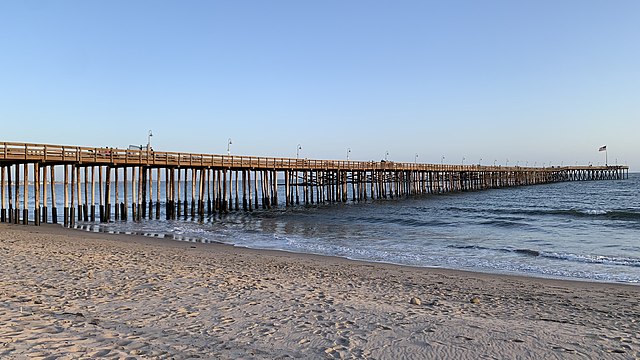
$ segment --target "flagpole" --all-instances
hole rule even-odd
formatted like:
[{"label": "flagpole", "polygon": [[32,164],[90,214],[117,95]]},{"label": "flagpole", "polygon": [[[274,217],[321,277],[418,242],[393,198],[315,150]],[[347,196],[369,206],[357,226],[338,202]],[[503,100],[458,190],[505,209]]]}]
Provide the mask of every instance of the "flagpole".
[{"label": "flagpole", "polygon": [[599,147],[599,151],[604,151],[605,153],[605,166],[608,166],[608,150],[606,145]]}]

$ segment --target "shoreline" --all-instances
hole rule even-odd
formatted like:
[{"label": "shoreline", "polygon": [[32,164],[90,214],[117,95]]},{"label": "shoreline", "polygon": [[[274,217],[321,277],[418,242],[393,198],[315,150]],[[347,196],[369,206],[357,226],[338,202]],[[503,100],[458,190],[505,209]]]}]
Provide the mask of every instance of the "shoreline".
[{"label": "shoreline", "polygon": [[0,357],[11,359],[54,356],[72,358],[96,356],[108,358],[261,358],[476,358],[482,356],[517,358],[555,357],[576,358],[619,358],[640,357],[640,289],[637,285],[471,272],[463,270],[416,267],[274,250],[260,250],[215,243],[197,243],[137,235],[111,234],[47,225],[36,227],[1,224],[0,229],[0,255],[3,262],[0,297],[0,335]]},{"label": "shoreline", "polygon": [[[106,236],[117,236],[121,235],[126,236],[140,237],[150,239],[191,244],[222,246],[228,246],[237,249],[243,249],[270,252],[278,252],[303,256],[318,256],[322,258],[332,258],[363,263],[398,266],[398,267],[412,269],[427,269],[449,271],[473,274],[484,274],[490,276],[500,276],[549,280],[568,281],[592,283],[613,284],[636,286],[640,286],[640,283],[626,282],[620,282],[583,278],[574,278],[541,274],[535,273],[528,274],[505,271],[482,271],[470,269],[460,269],[435,266],[424,266],[360,259],[317,253],[297,252],[293,250],[277,249],[255,248],[237,245],[216,241],[204,241],[200,238],[189,238],[183,239],[171,238],[167,238],[165,233],[162,237],[154,235],[160,235],[160,233],[151,233],[155,236],[146,235],[142,233],[130,233],[118,231],[94,231],[79,227],[74,228],[62,228],[63,230],[85,232],[83,233],[103,234]],[[57,226],[52,224],[46,224],[46,226]],[[188,239],[195,239],[200,241],[191,241]],[[92,225],[82,225],[85,226],[94,226]]]}]

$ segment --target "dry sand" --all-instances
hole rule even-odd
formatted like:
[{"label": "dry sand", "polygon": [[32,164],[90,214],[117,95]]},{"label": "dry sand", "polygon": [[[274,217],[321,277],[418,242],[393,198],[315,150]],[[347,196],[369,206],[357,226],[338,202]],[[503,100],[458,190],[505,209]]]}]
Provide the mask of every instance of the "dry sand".
[{"label": "dry sand", "polygon": [[191,243],[123,235],[96,234],[52,226],[32,227],[0,225],[0,359],[165,358],[249,359],[302,358],[428,359],[529,358],[640,358],[640,286],[549,280],[358,262],[335,258],[236,248],[224,245]]}]

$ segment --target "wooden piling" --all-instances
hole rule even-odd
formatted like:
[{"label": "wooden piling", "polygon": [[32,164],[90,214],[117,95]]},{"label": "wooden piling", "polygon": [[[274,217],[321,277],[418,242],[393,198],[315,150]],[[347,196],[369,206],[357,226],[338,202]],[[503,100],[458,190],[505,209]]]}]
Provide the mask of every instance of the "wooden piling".
[{"label": "wooden piling", "polygon": [[140,175],[141,175],[139,184],[140,196],[139,203],[140,201],[140,210],[139,214],[140,220],[146,218],[147,208],[147,187],[148,167],[144,166],[140,166]]},{"label": "wooden piling", "polygon": [[55,176],[55,166],[51,166],[50,169],[50,179],[51,199],[52,213],[51,217],[53,225],[58,223],[57,208],[56,198],[55,183],[56,185]]},{"label": "wooden piling", "polygon": [[204,211],[205,204],[204,206],[205,187],[206,173],[205,169],[200,169],[199,172],[199,178],[198,185],[199,183],[198,206],[198,215],[201,222],[202,220],[203,222],[205,213]]},{"label": "wooden piling", "polygon": [[89,181],[89,167],[85,165],[84,170],[84,202],[83,207],[84,221],[87,222],[89,221],[89,193],[88,189]]},{"label": "wooden piling", "polygon": [[306,170],[305,170],[303,172],[303,192],[304,204],[307,205],[308,205],[310,201],[309,190],[308,171]]},{"label": "wooden piling", "polygon": [[154,211],[153,202],[153,169],[151,168],[147,168],[149,169],[144,171],[149,173],[148,174],[148,184],[149,190],[148,217],[149,219],[153,219],[153,209]]},{"label": "wooden piling", "polygon": [[244,211],[248,211],[247,197],[247,170],[242,169],[242,197],[243,209]]},{"label": "wooden piling", "polygon": [[23,217],[22,222],[23,226],[28,224],[28,182],[29,178],[28,176],[29,172],[28,169],[28,165],[26,162],[23,166],[24,175],[23,179],[23,201],[22,208],[23,206],[22,213]]},{"label": "wooden piling", "polygon": [[186,167],[184,170],[184,194],[183,211],[183,215],[185,219],[188,217],[188,191],[187,193],[188,185],[188,170]]},{"label": "wooden piling", "polygon": [[170,171],[169,167],[165,168],[165,219],[170,221],[171,217],[171,212],[170,208],[171,204],[170,189],[170,181],[171,177],[170,172]]},{"label": "wooden piling", "polygon": [[138,170],[138,174],[139,176],[137,184],[138,186],[137,194],[136,213],[137,213],[136,220],[141,221],[144,216],[143,207],[144,209],[143,203],[144,199],[142,198],[143,190],[145,186],[144,167],[140,166]]},{"label": "wooden piling", "polygon": [[105,169],[106,173],[105,180],[105,202],[104,200],[105,206],[105,222],[109,222],[111,219],[111,176],[112,170],[111,166],[106,166]]},{"label": "wooden piling", "polygon": [[196,169],[192,167],[191,172],[191,218],[194,219],[196,215],[196,182],[197,176]]},{"label": "wooden piling", "polygon": [[96,212],[95,197],[95,193],[96,189],[95,184],[96,166],[91,167],[91,192],[90,209],[90,213],[91,221],[94,222],[96,221]]},{"label": "wooden piling", "polygon": [[205,175],[207,199],[207,216],[211,216],[213,211],[212,202],[211,192],[212,180],[211,175],[212,177],[212,170],[208,167],[205,171]]},{"label": "wooden piling", "polygon": [[238,211],[239,209],[239,171],[236,170],[235,173],[235,210]]},{"label": "wooden piling", "polygon": [[114,220],[116,221],[120,220],[121,214],[120,194],[119,193],[119,168],[115,166],[114,171],[115,183],[114,190],[115,194],[114,205]]},{"label": "wooden piling", "polygon": [[227,195],[227,170],[225,169],[223,170],[222,171],[222,197],[221,212],[225,212],[226,213],[228,212]]},{"label": "wooden piling", "polygon": [[176,169],[177,173],[177,182],[173,184],[176,188],[177,192],[176,208],[175,213],[177,217],[180,217],[182,212],[181,211],[181,170],[182,169],[178,168]]},{"label": "wooden piling", "polygon": [[101,222],[105,222],[105,214],[104,216],[105,210],[104,202],[103,183],[103,173],[102,166],[98,166],[98,178],[99,200],[99,221]]},{"label": "wooden piling", "polygon": [[40,188],[41,184],[40,179],[40,165],[37,161],[34,164],[34,174],[33,178],[34,188],[34,195],[35,199],[34,204],[34,225],[39,226],[41,220],[40,216],[41,210],[40,195]]},{"label": "wooden piling", "polygon": [[137,205],[136,196],[137,190],[136,181],[137,183],[136,171],[137,167],[133,166],[131,168],[131,213],[132,217],[131,217],[133,221],[137,221]]},{"label": "wooden piling", "polygon": [[215,210],[219,212],[220,213],[224,212],[224,210],[222,206],[222,195],[223,191],[222,184],[222,171],[223,170],[219,169],[214,172],[215,176],[215,180],[214,182],[215,186],[215,190],[214,193],[216,194],[215,205]]},{"label": "wooden piling", "polygon": [[75,195],[76,177],[76,173],[75,169],[76,165],[71,165],[71,181],[70,195],[69,218],[69,226],[74,228],[75,224]]},{"label": "wooden piling", "polygon": [[253,211],[252,199],[251,180],[251,169],[247,170],[247,183],[248,203],[248,208],[250,212]]},{"label": "wooden piling", "polygon": [[0,166],[0,195],[1,199],[0,218],[0,222],[4,222],[3,223],[7,221],[6,214],[6,200],[5,187],[6,171],[6,167],[4,166]]},{"label": "wooden piling", "polygon": [[310,171],[309,172],[309,178],[310,196],[310,203],[313,204],[314,204],[314,180],[314,171],[312,170]]},{"label": "wooden piling", "polygon": [[161,169],[157,167],[156,176],[156,182],[157,180],[156,189],[156,219],[160,219],[161,205],[160,197],[161,195]]},{"label": "wooden piling", "polygon": [[80,166],[76,166],[75,170],[76,174],[77,184],[78,185],[76,189],[77,205],[77,217],[78,222],[83,220],[82,205],[81,192],[81,188],[80,184],[81,182],[81,178],[80,173],[81,175],[81,170]]},{"label": "wooden piling", "polygon": [[258,186],[258,175],[259,173],[257,169],[255,169],[254,172],[254,187],[255,209],[257,210],[259,209],[259,205]]},{"label": "wooden piling", "polygon": [[13,202],[12,191],[12,184],[11,165],[7,166],[7,181],[8,209],[8,213],[7,222],[12,223],[14,222],[15,216],[13,206],[14,200]]},{"label": "wooden piling", "polygon": [[128,207],[129,209],[128,202],[129,201],[128,194],[128,171],[126,165],[123,169],[123,202],[121,205],[121,219],[125,221],[128,219]]},{"label": "wooden piling", "polygon": [[15,167],[15,204],[14,219],[13,223],[15,224],[19,224],[20,222],[20,164],[16,164]]},{"label": "wooden piling", "polygon": [[43,196],[42,203],[42,207],[41,222],[43,223],[47,223],[48,221],[48,208],[47,204],[48,196],[48,177],[47,170],[48,166],[42,166],[42,192]]}]

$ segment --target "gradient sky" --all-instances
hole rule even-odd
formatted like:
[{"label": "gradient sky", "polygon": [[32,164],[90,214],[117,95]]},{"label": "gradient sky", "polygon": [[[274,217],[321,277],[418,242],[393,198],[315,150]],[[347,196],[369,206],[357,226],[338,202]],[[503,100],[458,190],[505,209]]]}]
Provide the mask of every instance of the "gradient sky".
[{"label": "gradient sky", "polygon": [[229,137],[233,154],[295,157],[297,144],[302,144],[301,158],[345,159],[348,147],[354,160],[381,160],[388,150],[390,160],[413,162],[417,152],[420,162],[457,164],[461,162],[491,164],[565,165],[604,163],[604,154],[596,150],[607,144],[609,161],[627,164],[640,171],[640,1],[539,0],[531,1],[298,1],[130,1],[16,1],[0,1],[0,141],[8,141],[115,147],[146,143],[148,129],[153,131],[152,145],[156,150],[225,153]]}]

